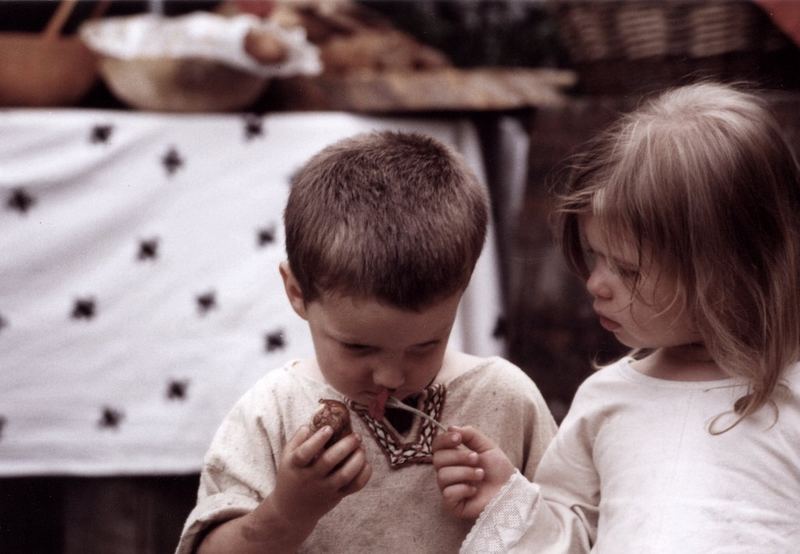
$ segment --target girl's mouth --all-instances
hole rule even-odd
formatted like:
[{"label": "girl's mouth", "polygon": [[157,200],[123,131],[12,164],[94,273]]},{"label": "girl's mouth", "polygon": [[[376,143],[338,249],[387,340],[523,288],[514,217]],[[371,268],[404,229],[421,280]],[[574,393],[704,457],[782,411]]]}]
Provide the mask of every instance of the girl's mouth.
[{"label": "girl's mouth", "polygon": [[601,326],[605,329],[609,331],[613,332],[621,328],[621,324],[604,316],[597,314],[598,319]]}]

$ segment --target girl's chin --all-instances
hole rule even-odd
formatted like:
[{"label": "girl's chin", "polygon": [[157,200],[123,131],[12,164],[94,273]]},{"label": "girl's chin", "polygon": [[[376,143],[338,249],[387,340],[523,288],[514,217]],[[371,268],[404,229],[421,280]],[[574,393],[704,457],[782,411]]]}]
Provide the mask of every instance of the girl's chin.
[{"label": "girl's chin", "polygon": [[618,342],[623,345],[629,348],[634,349],[644,349],[651,348],[650,346],[642,344],[641,342],[633,338],[622,333],[615,333],[615,337]]}]

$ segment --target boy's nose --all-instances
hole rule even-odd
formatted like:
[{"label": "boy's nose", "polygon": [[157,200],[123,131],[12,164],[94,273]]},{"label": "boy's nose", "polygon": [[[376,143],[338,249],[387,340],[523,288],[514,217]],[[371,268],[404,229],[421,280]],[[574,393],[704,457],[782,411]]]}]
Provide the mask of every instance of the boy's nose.
[{"label": "boy's nose", "polygon": [[373,371],[373,380],[376,385],[390,389],[398,389],[404,384],[405,380],[404,373],[400,367],[394,364],[383,364]]}]

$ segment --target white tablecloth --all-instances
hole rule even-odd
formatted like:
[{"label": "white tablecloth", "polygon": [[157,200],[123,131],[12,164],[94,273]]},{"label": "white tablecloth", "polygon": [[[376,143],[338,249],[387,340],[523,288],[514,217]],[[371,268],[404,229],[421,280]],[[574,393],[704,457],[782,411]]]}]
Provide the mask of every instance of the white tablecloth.
[{"label": "white tablecloth", "polygon": [[[0,476],[48,474],[94,475],[196,472],[215,429],[237,398],[266,372],[290,358],[309,355],[313,351],[304,322],[289,310],[276,266],[284,257],[281,217],[290,175],[315,152],[339,138],[368,130],[390,128],[425,132],[459,149],[483,178],[477,134],[468,120],[388,119],[333,113],[278,114],[263,116],[223,115],[174,115],[90,110],[0,110]],[[461,308],[451,341],[455,347],[480,355],[503,354],[503,344],[493,336],[500,309],[496,254],[491,236]]]}]

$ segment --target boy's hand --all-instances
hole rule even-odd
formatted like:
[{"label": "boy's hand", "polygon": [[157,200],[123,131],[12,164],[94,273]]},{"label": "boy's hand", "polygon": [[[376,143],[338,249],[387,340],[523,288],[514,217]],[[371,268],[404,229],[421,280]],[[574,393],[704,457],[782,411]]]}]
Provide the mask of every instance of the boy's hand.
[{"label": "boy's hand", "polygon": [[433,442],[433,463],[437,471],[437,483],[442,492],[444,507],[458,517],[465,519],[475,519],[513,474],[516,469],[500,448],[485,435],[473,427],[450,427],[447,433],[438,435]]},{"label": "boy's hand", "polygon": [[320,518],[332,509],[346,496],[363,488],[371,476],[371,467],[367,462],[358,434],[349,434],[325,450],[324,445],[333,433],[328,425],[312,434],[308,426],[303,425],[292,437],[285,448],[278,470],[275,488],[268,499],[276,513],[292,525],[313,527]]}]

